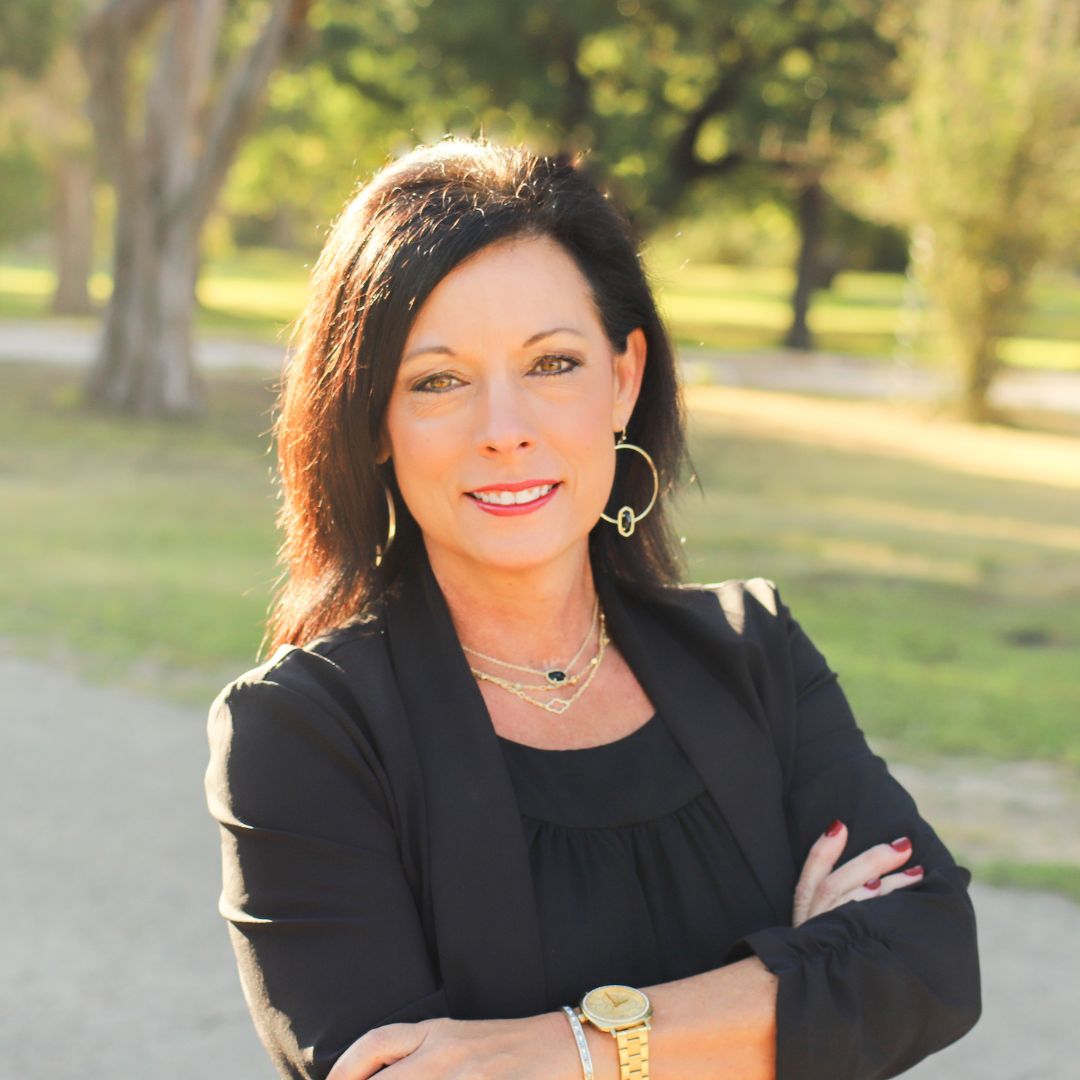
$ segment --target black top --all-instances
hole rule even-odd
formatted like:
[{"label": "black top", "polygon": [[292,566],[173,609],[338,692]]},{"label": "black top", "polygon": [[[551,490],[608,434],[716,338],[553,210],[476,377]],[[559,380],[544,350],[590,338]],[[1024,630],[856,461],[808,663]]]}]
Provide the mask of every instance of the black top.
[{"label": "black top", "polygon": [[[952,856],[864,738],[833,670],[783,602],[775,583],[762,577],[658,590],[615,580],[602,560],[593,559],[593,574],[611,636],[662,720],[606,749],[531,753],[499,741],[431,567],[424,560],[378,619],[341,628],[300,648],[287,648],[228,683],[209,708],[206,796],[220,829],[223,877],[220,899],[251,1017],[281,1077],[323,1080],[346,1048],[372,1027],[444,1016],[482,1020],[528,1016],[555,1009],[591,985],[623,978],[646,985],[756,954],[777,977],[777,1080],[872,1080],[897,1075],[966,1032],[980,1015],[978,952],[968,873]],[[792,892],[808,850],[835,817],[850,829],[844,858],[902,835],[913,839],[912,860],[927,868],[919,884],[861,903],[848,903],[791,927]],[[609,914],[647,926],[656,946],[627,951],[623,935],[590,936],[583,950],[581,924],[593,930]],[[668,733],[700,776],[718,815],[662,745]],[[622,775],[648,765],[635,785],[604,783],[604,761]],[[560,908],[555,881],[578,874],[573,903]],[[582,784],[555,780],[566,769],[577,779],[591,766],[602,775]],[[703,909],[714,920],[715,948],[702,930]],[[542,769],[544,801],[534,802],[536,771]],[[591,805],[554,802],[571,790]],[[724,945],[737,925],[739,936],[725,955]]]},{"label": "black top", "polygon": [[544,949],[545,978],[550,1001],[575,1005],[594,986],[614,982],[644,987],[717,968],[744,928],[752,923],[754,891],[745,862],[706,786],[658,713],[646,723],[623,738],[597,746],[568,750],[544,749],[499,737],[518,801],[529,854]]}]

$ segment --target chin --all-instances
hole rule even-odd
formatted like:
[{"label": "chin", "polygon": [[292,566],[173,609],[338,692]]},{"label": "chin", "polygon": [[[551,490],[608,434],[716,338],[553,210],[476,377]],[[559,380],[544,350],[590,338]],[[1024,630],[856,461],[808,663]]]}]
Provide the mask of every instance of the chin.
[{"label": "chin", "polygon": [[476,562],[488,568],[509,573],[527,572],[550,564],[564,557],[580,544],[587,543],[586,538],[571,539],[562,544],[552,544],[551,537],[547,536],[539,539],[535,545],[522,544],[512,547],[480,549],[471,551],[470,556]]}]

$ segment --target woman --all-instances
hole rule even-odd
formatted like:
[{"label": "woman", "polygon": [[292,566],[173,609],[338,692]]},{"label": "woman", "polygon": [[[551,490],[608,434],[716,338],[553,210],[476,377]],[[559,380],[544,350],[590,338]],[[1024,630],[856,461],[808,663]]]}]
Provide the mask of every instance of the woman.
[{"label": "woman", "polygon": [[980,1015],[979,972],[968,879],[859,732],[835,676],[766,578],[683,586],[666,504],[687,455],[674,361],[626,222],[573,162],[453,138],[409,153],[362,187],[336,224],[318,264],[276,417],[287,577],[271,618],[270,659],[227,685],[210,708],[209,809],[222,828],[224,887],[221,898],[251,1015],[283,1077],[563,1080],[720,1075],[808,1080],[894,1076],[966,1032]]}]

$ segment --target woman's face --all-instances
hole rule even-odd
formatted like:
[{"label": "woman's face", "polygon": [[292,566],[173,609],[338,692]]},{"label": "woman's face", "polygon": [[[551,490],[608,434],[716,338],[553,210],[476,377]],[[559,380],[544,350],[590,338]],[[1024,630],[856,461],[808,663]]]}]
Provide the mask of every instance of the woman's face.
[{"label": "woman's face", "polygon": [[[389,455],[405,502],[422,530],[431,561],[467,562],[482,570],[518,571],[537,568],[581,549],[610,497],[615,469],[614,434],[627,424],[639,391],[645,360],[645,337],[640,327],[629,334],[626,351],[617,355],[605,335],[588,284],[567,251],[547,237],[511,239],[487,247],[451,271],[431,293],[412,325],[388,406],[379,461]],[[472,493],[485,488],[489,498],[525,483],[526,488],[554,486],[552,491],[521,506],[489,508]]]}]

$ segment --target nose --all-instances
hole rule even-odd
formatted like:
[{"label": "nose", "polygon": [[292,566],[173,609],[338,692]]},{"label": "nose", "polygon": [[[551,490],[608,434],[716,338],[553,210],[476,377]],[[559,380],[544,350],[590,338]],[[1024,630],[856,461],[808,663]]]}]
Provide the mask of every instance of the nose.
[{"label": "nose", "polygon": [[477,445],[481,453],[491,457],[531,447],[535,441],[535,432],[526,393],[513,378],[497,377],[485,381],[480,395],[477,424]]}]

